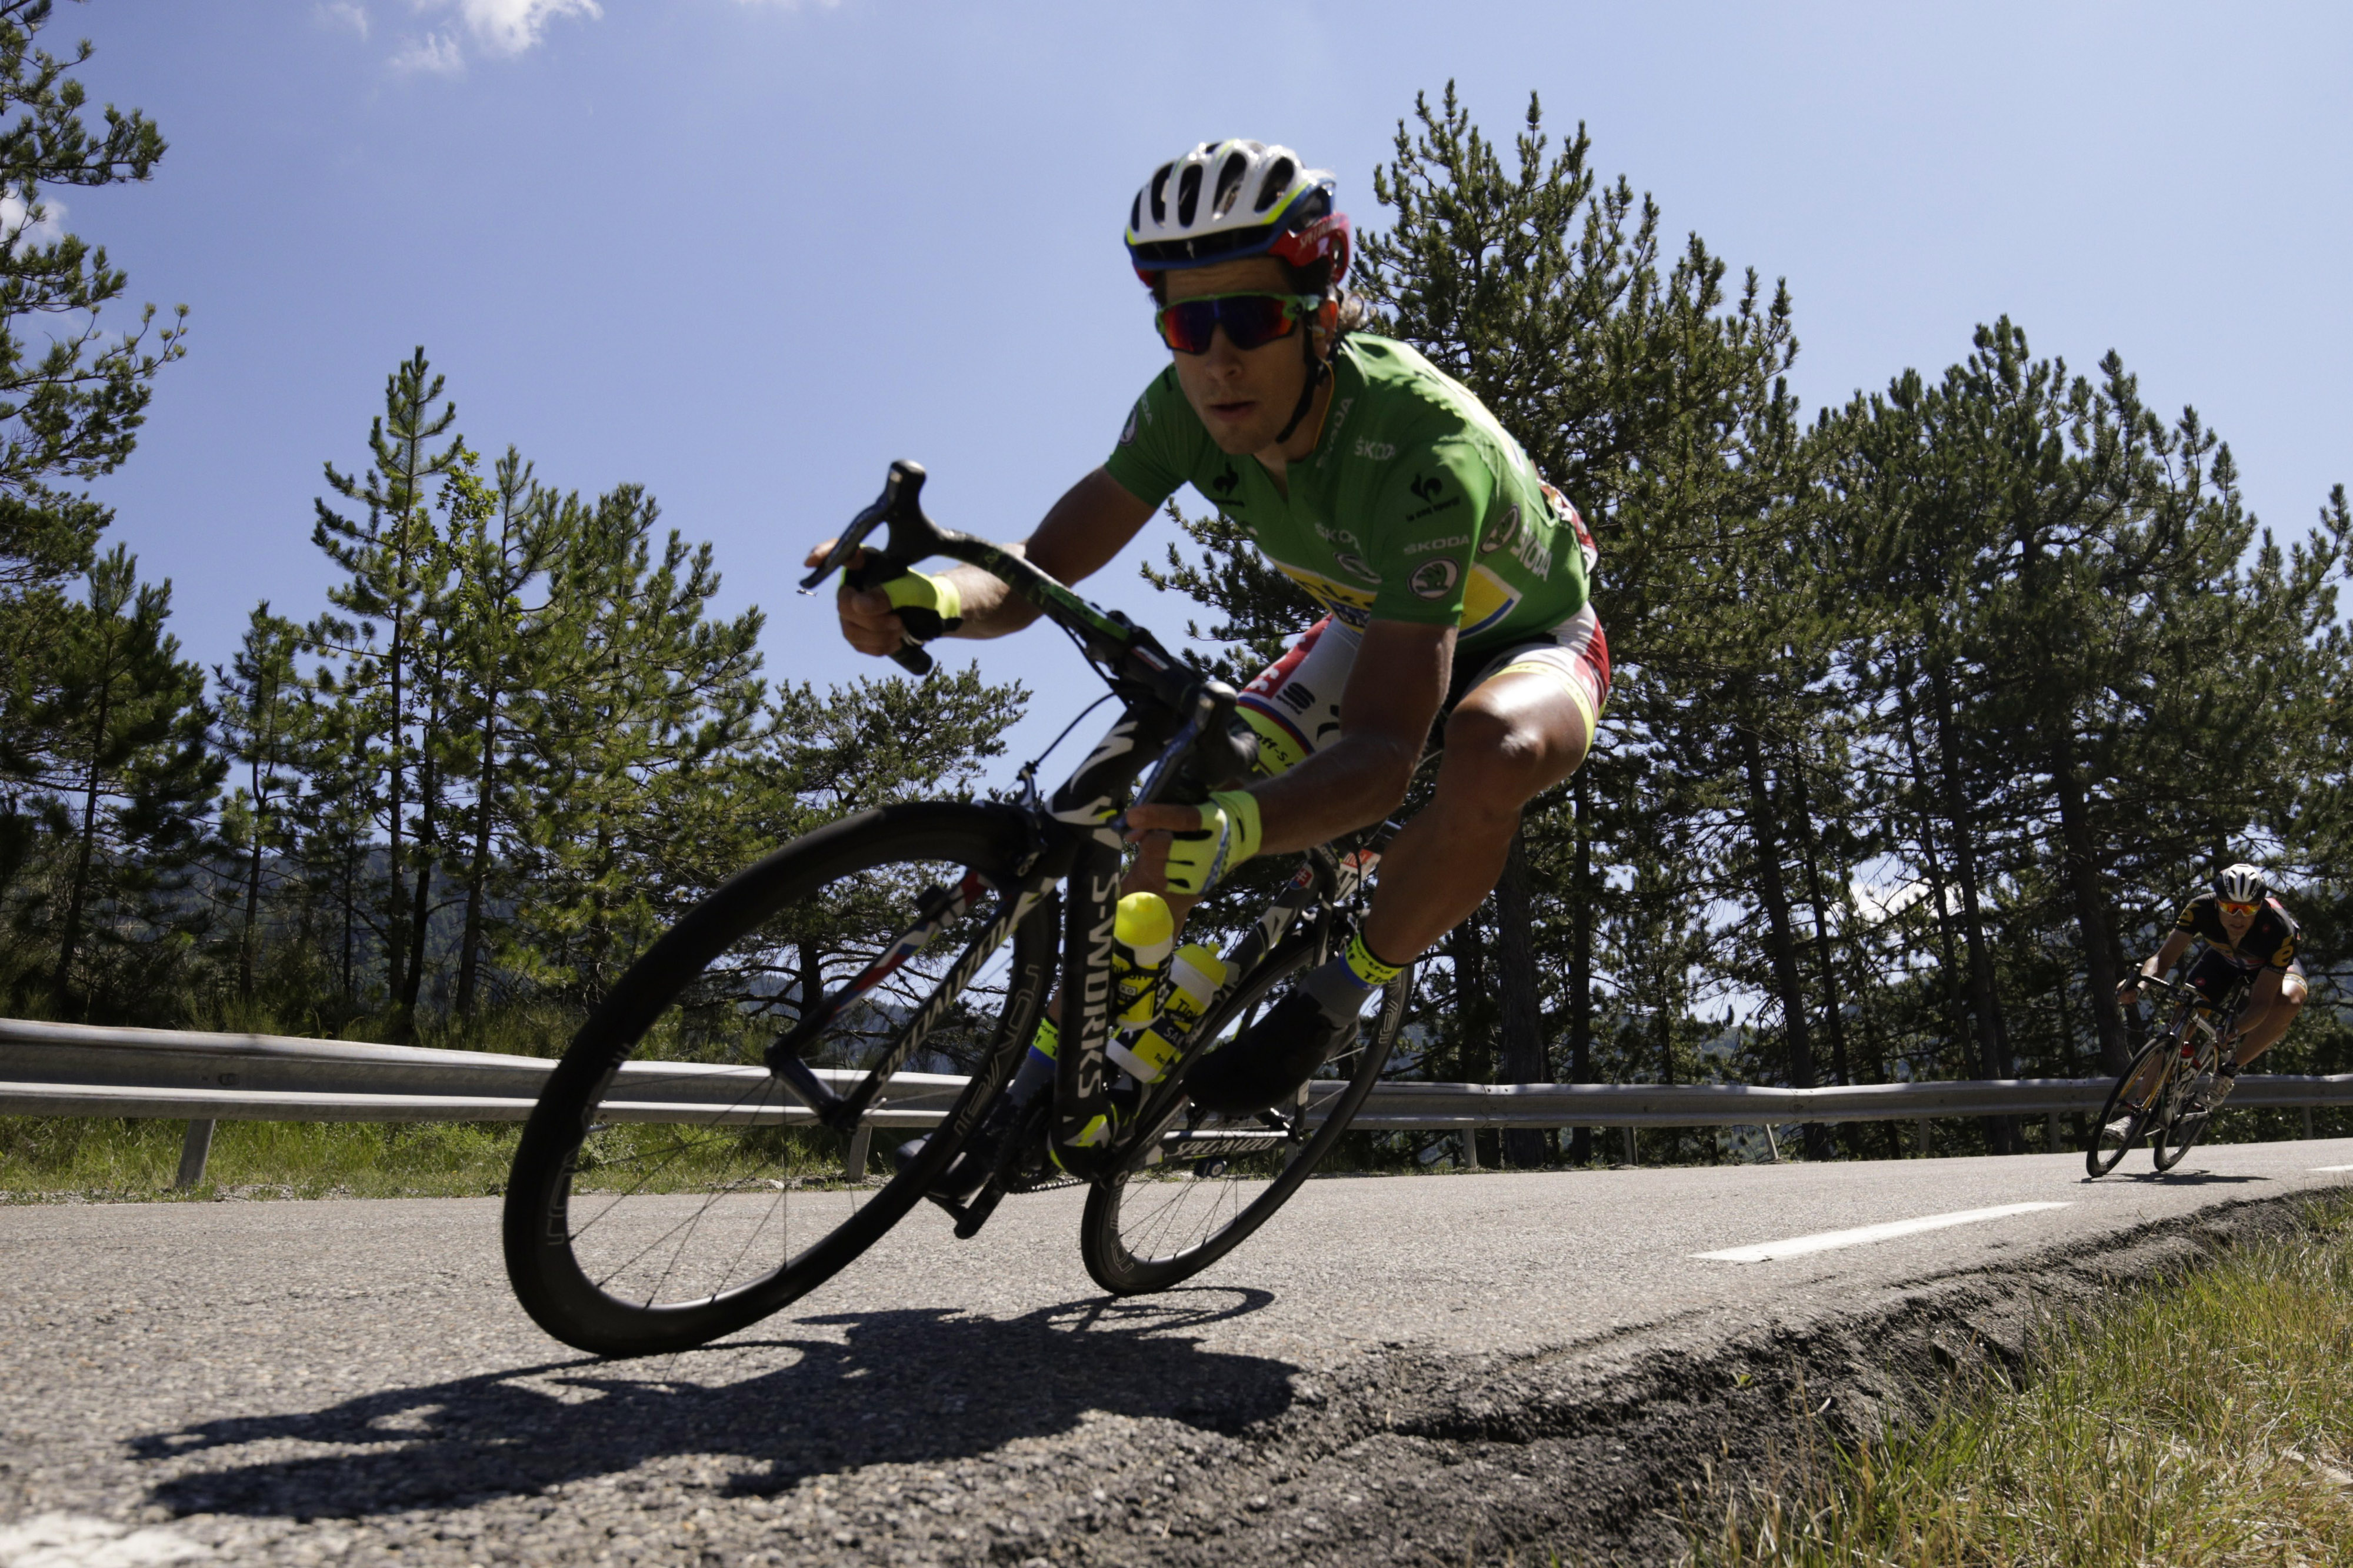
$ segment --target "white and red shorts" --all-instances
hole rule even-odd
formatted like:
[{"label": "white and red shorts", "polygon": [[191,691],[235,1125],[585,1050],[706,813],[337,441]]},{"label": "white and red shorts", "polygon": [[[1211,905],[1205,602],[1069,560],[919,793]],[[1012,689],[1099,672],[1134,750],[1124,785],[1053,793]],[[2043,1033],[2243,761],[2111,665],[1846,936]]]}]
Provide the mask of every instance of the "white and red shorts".
[{"label": "white and red shorts", "polygon": [[[1341,733],[1340,705],[1363,635],[1360,629],[1328,616],[1318,623],[1243,689],[1239,701],[1240,715],[1259,738],[1261,767],[1268,775],[1279,774],[1336,740]],[[1556,679],[1577,706],[1591,736],[1605,706],[1611,679],[1607,640],[1591,603],[1567,621],[1507,647],[1459,674],[1451,684],[1446,710],[1485,681],[1506,674],[1535,673]]]}]

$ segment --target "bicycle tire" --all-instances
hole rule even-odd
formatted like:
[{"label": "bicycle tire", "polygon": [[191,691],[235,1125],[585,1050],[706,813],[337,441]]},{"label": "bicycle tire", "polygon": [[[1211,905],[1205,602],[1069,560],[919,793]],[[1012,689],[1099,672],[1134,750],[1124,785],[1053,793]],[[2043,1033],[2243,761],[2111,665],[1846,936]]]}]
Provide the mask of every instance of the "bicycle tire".
[{"label": "bicycle tire", "polygon": [[[863,1170],[830,1182],[796,1173],[819,1167],[810,1150],[839,1168],[841,1139],[805,1120],[760,1063],[767,1041],[793,1015],[746,1018],[746,1003],[731,993],[712,1004],[706,973],[741,944],[849,929],[836,958],[865,967],[905,930],[913,876],[950,875],[956,866],[979,874],[995,892],[891,973],[902,988],[842,1012],[808,1059],[838,1047],[845,1066],[864,1067],[859,1047],[896,1033],[908,998],[928,992],[927,965],[949,966],[1000,909],[1030,837],[1018,810],[984,804],[920,803],[873,810],[815,831],[775,852],[695,906],[633,965],[571,1041],[523,1129],[506,1191],[501,1230],[508,1276],[525,1311],[554,1337],[593,1354],[631,1356],[689,1349],[765,1318],[839,1271],[912,1209],[1003,1088],[1027,1043],[1053,972],[1056,897],[1041,900],[965,990],[926,1041],[965,1042],[969,1077],[917,1160],[874,1190]],[[620,1096],[710,1095],[708,1112],[682,1121],[620,1114]],[[906,1122],[886,1110],[869,1117],[869,1128]],[[636,1182],[607,1196],[600,1184]]]},{"label": "bicycle tire", "polygon": [[[1247,1203],[1239,1202],[1239,1189],[1212,1198],[1206,1229],[1189,1233],[1173,1251],[1140,1257],[1134,1245],[1156,1216],[1135,1215],[1129,1206],[1144,1191],[1227,1180],[1231,1156],[1219,1154],[1215,1131],[1190,1142],[1205,1152],[1187,1154],[1187,1142],[1177,1142],[1175,1160],[1166,1158],[1168,1137],[1139,1148],[1123,1168],[1092,1186],[1082,1222],[1082,1258],[1094,1282],[1117,1297],[1166,1289],[1219,1261],[1264,1224],[1315,1170],[1346,1130],[1377,1080],[1399,1029],[1413,981],[1411,966],[1390,982],[1378,1014],[1364,1027],[1356,1051],[1340,1060],[1339,1089],[1322,1097],[1320,1124],[1296,1144],[1263,1190]],[[1303,931],[1269,955],[1251,977],[1202,1022],[1213,1037],[1249,1014],[1272,989],[1314,957],[1314,938]],[[1163,1206],[1156,1229],[1164,1235],[1172,1230],[1165,1216],[1191,1194],[1180,1194]],[[1193,1178],[1171,1178],[1155,1171],[1190,1165]],[[1243,1148],[1264,1134],[1241,1129],[1233,1141]],[[1228,1199],[1233,1201],[1229,1218],[1215,1223]],[[1144,1220],[1135,1236],[1128,1233],[1131,1219]],[[1220,1170],[1205,1172],[1206,1165],[1223,1161]],[[1163,1149],[1163,1158],[1152,1162],[1155,1148]]]},{"label": "bicycle tire", "polygon": [[[2153,1083],[2144,1092],[2140,1102],[2126,1100],[2126,1091],[2143,1074],[2155,1056],[2174,1050],[2178,1036],[2170,1030],[2147,1043],[2117,1079],[2092,1128],[2085,1152],[2087,1173],[2096,1179],[2111,1172],[2147,1132],[2151,1114],[2165,1089],[2170,1068],[2159,1063]],[[2119,1119],[2121,1106],[2131,1120],[2127,1132],[2113,1138],[2108,1134],[2111,1123]]]}]

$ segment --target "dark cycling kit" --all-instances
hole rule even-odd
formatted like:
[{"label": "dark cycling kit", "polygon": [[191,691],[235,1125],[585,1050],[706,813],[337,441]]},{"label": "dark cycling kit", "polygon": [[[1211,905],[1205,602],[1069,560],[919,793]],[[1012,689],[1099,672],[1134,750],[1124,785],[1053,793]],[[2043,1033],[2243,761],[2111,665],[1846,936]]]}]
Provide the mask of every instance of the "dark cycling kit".
[{"label": "dark cycling kit", "polygon": [[1340,700],[1366,625],[1377,620],[1458,626],[1454,697],[1506,670],[1545,672],[1564,683],[1592,731],[1610,682],[1606,641],[1587,594],[1596,548],[1580,517],[1472,395],[1405,344],[1357,332],[1343,338],[1333,355],[1331,405],[1314,455],[1287,466],[1287,494],[1261,463],[1218,449],[1177,384],[1173,367],[1155,379],[1135,405],[1104,468],[1123,488],[1155,507],[1188,481],[1328,614],[1245,690],[1240,710],[1260,738],[1261,766],[1278,773],[1338,737]]},{"label": "dark cycling kit", "polygon": [[2174,930],[2196,935],[2209,945],[2183,978],[2213,1003],[2234,983],[2269,967],[2302,977],[2304,973],[2295,954],[2301,929],[2275,898],[2265,896],[2244,936],[2234,945],[2221,921],[2219,896],[2210,890],[2193,899],[2180,912]]}]

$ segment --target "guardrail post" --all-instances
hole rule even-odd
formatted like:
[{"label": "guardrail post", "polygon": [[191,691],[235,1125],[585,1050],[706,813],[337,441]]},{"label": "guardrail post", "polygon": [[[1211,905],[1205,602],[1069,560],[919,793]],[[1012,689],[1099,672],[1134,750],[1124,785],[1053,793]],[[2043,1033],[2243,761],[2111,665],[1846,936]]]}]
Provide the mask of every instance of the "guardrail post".
[{"label": "guardrail post", "polygon": [[2302,1107],[2302,1135],[2304,1140],[2310,1141],[2315,1138],[2314,1112],[2312,1107],[2308,1106]]},{"label": "guardrail post", "polygon": [[215,1120],[190,1120],[186,1124],[182,1152],[174,1184],[177,1189],[189,1189],[202,1184],[216,1128]]},{"label": "guardrail post", "polygon": [[862,1121],[849,1138],[844,1163],[844,1180],[853,1183],[862,1182],[866,1177],[871,1143],[871,1125]]},{"label": "guardrail post", "polygon": [[1921,1118],[1915,1121],[1918,1157],[1926,1159],[1931,1157],[1931,1142],[1930,1119]]},{"label": "guardrail post", "polygon": [[1481,1169],[1477,1148],[1477,1129],[1472,1128],[1464,1131],[1461,1135],[1463,1152],[1463,1167],[1466,1171],[1476,1172]]},{"label": "guardrail post", "polygon": [[1630,1124],[1622,1128],[1626,1154],[1626,1164],[1630,1167],[1639,1165],[1636,1129]]},{"label": "guardrail post", "polygon": [[2046,1152],[2057,1152],[2060,1149],[2060,1130],[2058,1114],[2054,1111],[2046,1114]]}]

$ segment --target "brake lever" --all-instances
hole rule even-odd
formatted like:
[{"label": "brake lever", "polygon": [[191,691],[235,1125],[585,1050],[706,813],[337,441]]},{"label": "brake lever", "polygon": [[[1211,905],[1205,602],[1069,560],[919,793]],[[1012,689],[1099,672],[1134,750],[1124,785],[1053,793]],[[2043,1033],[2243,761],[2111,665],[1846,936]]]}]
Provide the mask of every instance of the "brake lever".
[{"label": "brake lever", "polygon": [[[883,490],[875,501],[857,514],[821,563],[800,583],[800,593],[810,594],[835,570],[844,569],[849,585],[860,591],[870,590],[913,566],[913,561],[900,561],[886,549],[851,565],[868,535],[880,524],[895,522],[907,513],[929,530],[931,526],[921,511],[919,496],[927,473],[920,464],[903,459],[892,462]],[[934,660],[912,636],[888,657],[917,678],[927,676],[934,668]]]}]

